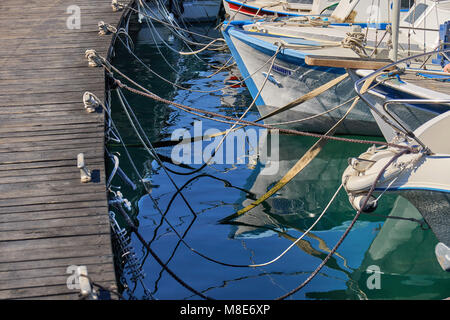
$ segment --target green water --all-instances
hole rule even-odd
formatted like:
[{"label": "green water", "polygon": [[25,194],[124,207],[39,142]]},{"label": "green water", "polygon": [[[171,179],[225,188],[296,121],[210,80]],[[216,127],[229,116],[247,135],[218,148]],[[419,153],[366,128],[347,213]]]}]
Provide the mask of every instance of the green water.
[{"label": "green water", "polygon": [[[304,281],[334,246],[352,220],[355,214],[343,190],[314,230],[278,261],[267,266],[255,268],[240,268],[220,265],[205,259],[182,244],[176,234],[162,217],[155,204],[164,212],[169,205],[166,218],[188,245],[205,256],[230,264],[245,265],[270,261],[281,253],[315,221],[338,187],[348,157],[357,156],[369,146],[330,141],[316,159],[287,185],[270,199],[230,224],[218,224],[219,220],[242,208],[260,196],[279,180],[313,143],[314,139],[281,135],[279,142],[280,146],[279,173],[267,177],[261,174],[262,163],[226,164],[214,164],[193,175],[169,174],[179,187],[192,180],[182,191],[195,215],[179,195],[171,201],[177,190],[169,181],[166,173],[142,147],[137,147],[139,142],[114,94],[112,110],[114,120],[140,173],[152,187],[150,197],[140,183],[121,147],[111,144],[108,150],[120,152],[120,166],[139,187],[134,191],[116,176],[112,182],[132,204],[132,213],[140,232],[159,256],[181,279],[200,292],[216,299],[273,299],[289,291]],[[335,255],[309,284],[288,299],[442,299],[450,296],[450,275],[441,270],[433,253],[437,240],[430,230],[424,230],[415,222],[362,215]],[[166,99],[231,116],[240,116],[252,100],[245,88],[230,88],[210,94],[179,90],[149,73],[117,43],[114,65],[146,87]],[[179,85],[193,89],[208,90],[222,87],[230,72],[225,70],[207,79],[215,70],[193,56],[180,56],[161,45],[162,58],[155,45],[141,37],[135,37],[135,53],[155,71]],[[124,92],[151,141],[169,140],[174,129],[186,128],[193,133],[193,121],[202,120],[203,130],[210,128],[225,130],[229,125],[199,118],[161,103]],[[144,285],[133,282],[129,275],[124,275],[134,297],[162,299],[196,299],[200,298],[176,282],[152,257],[133,235],[132,243],[145,273]],[[416,209],[401,196],[385,194],[381,199],[376,214],[422,219]],[[219,65],[229,58],[229,53],[205,52],[199,55],[207,63]],[[378,286],[371,289],[372,273],[367,272],[369,265],[380,269]],[[157,148],[160,155],[170,159],[172,147]],[[255,119],[260,115],[254,107],[244,119]],[[182,172],[188,169],[165,162],[168,168]],[[177,48],[183,49],[176,41],[170,44]],[[145,297],[143,286],[151,293]]]}]

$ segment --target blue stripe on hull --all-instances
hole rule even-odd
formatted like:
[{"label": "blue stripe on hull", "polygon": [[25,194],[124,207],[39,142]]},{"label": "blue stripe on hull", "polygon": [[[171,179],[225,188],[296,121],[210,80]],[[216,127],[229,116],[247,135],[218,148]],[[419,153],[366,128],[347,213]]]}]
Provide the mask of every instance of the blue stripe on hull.
[{"label": "blue stripe on hull", "polygon": [[[248,78],[245,82],[253,98],[257,95],[258,89],[251,76],[241,56],[231,40],[231,36],[241,41],[250,47],[268,56],[268,58],[274,55],[278,47],[273,44],[251,36],[243,30],[231,26],[224,30],[223,33],[224,37],[241,73],[244,78]],[[321,67],[307,65],[305,62],[305,58],[306,54],[297,50],[287,49],[283,49],[277,54],[277,59],[291,64],[305,68],[334,74],[336,77],[346,72],[344,68]],[[256,102],[257,105],[266,105],[260,95]],[[297,41],[301,41],[301,39],[297,39]]]},{"label": "blue stripe on hull", "polygon": [[[250,93],[253,98],[258,94],[258,90],[245,65],[242,59],[234,45],[232,41],[228,32],[229,28],[228,28],[222,32],[229,48],[236,63],[242,76],[245,80],[245,83]],[[260,95],[256,101],[256,105],[265,105],[264,101]]]}]

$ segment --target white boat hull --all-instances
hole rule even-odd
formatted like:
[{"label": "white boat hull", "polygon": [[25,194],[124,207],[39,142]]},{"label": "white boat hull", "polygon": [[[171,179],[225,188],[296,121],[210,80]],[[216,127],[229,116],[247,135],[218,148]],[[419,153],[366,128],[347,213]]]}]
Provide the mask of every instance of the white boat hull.
[{"label": "white boat hull", "polygon": [[[414,131],[415,136],[426,146],[431,150],[431,154],[421,151],[416,154],[404,154],[394,161],[383,173],[380,179],[376,181],[380,171],[399,149],[391,148],[384,150],[377,150],[371,149],[358,157],[357,162],[349,166],[344,172],[342,181],[351,201],[361,195],[365,196],[370,187],[376,182],[376,192],[395,192],[407,198],[420,212],[435,234],[438,240],[450,247],[450,146],[447,139],[450,122],[450,110],[428,121]],[[374,162],[365,169],[358,169],[358,163],[369,163]],[[407,145],[412,146],[418,144],[414,141],[408,141]],[[398,139],[393,143],[399,143]]]},{"label": "white boat hull", "polygon": [[[330,68],[318,68],[310,67],[298,60],[297,64],[290,63],[282,59],[283,54],[279,53],[271,72],[268,81],[264,84],[267,73],[270,66],[267,62],[271,57],[271,52],[261,52],[265,49],[257,48],[235,36],[230,32],[230,41],[232,45],[232,51],[240,70],[244,78],[251,76],[246,82],[251,94],[255,98],[260,90],[261,94],[256,103],[261,116],[268,114],[304,95],[344,73],[344,69]],[[322,116],[296,123],[283,125],[281,127],[321,133],[327,132],[345,113],[350,103],[330,112],[331,109],[356,96],[351,78],[347,78],[337,85],[318,96],[299,105],[266,120],[265,123],[270,124],[309,118],[325,112]],[[358,102],[357,106],[351,112],[336,132],[340,134],[352,134],[376,136],[381,134],[367,106],[362,102]]]}]

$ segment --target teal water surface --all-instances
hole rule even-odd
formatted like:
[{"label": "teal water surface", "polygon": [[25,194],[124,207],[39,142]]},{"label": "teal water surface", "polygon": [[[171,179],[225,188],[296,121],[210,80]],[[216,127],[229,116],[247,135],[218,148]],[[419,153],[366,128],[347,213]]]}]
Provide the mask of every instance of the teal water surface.
[{"label": "teal water surface", "polygon": [[[370,146],[333,141],[328,143],[316,159],[287,185],[264,203],[230,223],[220,224],[220,220],[249,204],[263,194],[287,172],[316,140],[311,138],[280,135],[279,146],[278,172],[272,175],[262,175],[264,165],[254,159],[245,159],[244,164],[213,164],[192,175],[169,174],[178,187],[188,184],[181,191],[186,201],[177,193],[166,172],[141,146],[114,93],[112,99],[112,116],[141,175],[151,188],[151,197],[146,193],[125,154],[125,150],[117,144],[109,143],[108,150],[120,153],[120,166],[139,187],[134,191],[117,176],[112,181],[113,189],[120,190],[132,204],[132,216],[139,227],[139,231],[157,254],[178,277],[200,292],[215,299],[274,299],[286,293],[304,281],[322,261],[340,238],[355,214],[343,190],[313,231],[276,262],[263,267],[230,267],[205,259],[202,255],[227,264],[244,265],[267,262],[279,255],[315,221],[341,183],[341,176],[349,157],[357,156]],[[335,255],[309,284],[288,299],[442,299],[450,296],[450,275],[441,270],[434,255],[434,247],[438,241],[430,230],[424,229],[416,222],[366,215],[362,215]],[[135,53],[153,70],[181,86],[204,91],[223,88],[234,71],[226,70],[217,73],[209,64],[221,65],[231,57],[227,52],[203,52],[198,56],[181,56],[160,43],[156,46],[145,28],[135,38]],[[245,87],[228,88],[212,93],[201,93],[178,89],[148,71],[128,53],[119,42],[116,46],[115,66],[151,91],[169,100],[231,116],[240,116],[252,101]],[[229,128],[229,124],[203,119],[162,103],[123,91],[151,142],[169,140],[175,130],[185,128],[194,136],[194,122],[202,120],[203,131],[213,128],[221,131]],[[130,290],[123,293],[127,298],[184,299],[200,298],[180,285],[155,261],[133,234],[132,243],[145,274],[144,283],[134,283],[129,274],[124,274]],[[420,214],[407,200],[398,195],[386,194],[381,198],[376,214],[406,217],[421,219]],[[168,168],[178,172],[189,172],[201,164],[192,164],[190,169],[169,163],[173,147],[159,147],[158,151]],[[186,50],[178,41],[166,37],[168,44],[179,50]],[[244,119],[253,120],[259,116],[257,109],[253,107]],[[379,270],[377,283],[368,268]],[[167,222],[160,214],[166,211]],[[180,241],[180,235],[190,248]]]}]

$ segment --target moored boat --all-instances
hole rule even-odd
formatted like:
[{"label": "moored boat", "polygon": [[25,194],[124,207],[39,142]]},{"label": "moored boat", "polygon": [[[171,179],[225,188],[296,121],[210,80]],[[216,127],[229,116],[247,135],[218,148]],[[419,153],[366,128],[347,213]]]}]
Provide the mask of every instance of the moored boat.
[{"label": "moored boat", "polygon": [[[304,102],[265,120],[265,122],[307,131],[324,133],[345,114],[345,103],[355,96],[353,88],[354,80],[347,78],[336,84],[331,85],[332,81],[346,73],[346,69],[353,68],[358,64],[360,69],[376,69],[382,66],[374,67],[370,65],[370,61],[389,62],[391,47],[390,17],[393,13],[388,1],[381,3],[387,9],[365,14],[361,11],[354,13],[357,7],[349,1],[341,1],[330,18],[317,18],[305,17],[268,22],[260,21],[255,23],[245,22],[231,22],[223,32],[230,49],[262,116],[275,113],[288,104],[316,89],[330,84],[329,88]],[[358,102],[341,127],[337,129],[337,134],[380,135],[380,131],[368,109],[363,103]],[[433,45],[439,37],[439,33],[433,28],[424,43],[410,37],[410,33],[405,33],[399,37],[400,47],[406,48],[402,54],[406,56],[419,52]],[[307,58],[338,56],[355,62],[344,65],[311,65]],[[417,13],[413,7],[403,19],[411,22],[411,15]],[[439,19],[445,19],[447,14],[442,14]],[[354,22],[350,23],[341,22],[349,19]],[[364,4],[360,0],[357,5]],[[432,14],[427,10],[424,14]],[[273,64],[268,63],[273,59]]]},{"label": "moored boat", "polygon": [[292,17],[306,15],[320,15],[332,9],[337,5],[338,1],[332,0],[315,0],[311,1],[305,0],[291,1],[255,0],[248,1],[230,0],[223,0],[225,11],[229,20],[243,20],[266,17]]}]

